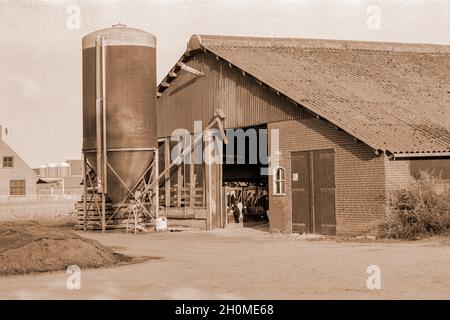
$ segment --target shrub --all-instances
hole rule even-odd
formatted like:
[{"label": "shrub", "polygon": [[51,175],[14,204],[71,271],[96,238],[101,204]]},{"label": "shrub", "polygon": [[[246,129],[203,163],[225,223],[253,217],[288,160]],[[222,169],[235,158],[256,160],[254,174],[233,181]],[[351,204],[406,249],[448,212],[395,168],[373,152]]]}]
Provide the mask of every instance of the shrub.
[{"label": "shrub", "polygon": [[379,226],[379,235],[384,238],[407,239],[417,239],[425,236],[441,234],[450,231],[450,191],[448,187],[442,192],[438,194],[436,186],[440,178],[428,172],[421,172],[419,179],[413,179],[407,188],[396,192],[391,200],[390,206],[391,208],[390,213]]}]

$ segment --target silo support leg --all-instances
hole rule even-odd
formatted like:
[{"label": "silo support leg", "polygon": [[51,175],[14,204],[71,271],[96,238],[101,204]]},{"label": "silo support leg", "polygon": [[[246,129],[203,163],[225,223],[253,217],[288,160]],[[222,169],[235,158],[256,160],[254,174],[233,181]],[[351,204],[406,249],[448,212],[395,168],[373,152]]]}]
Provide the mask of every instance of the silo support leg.
[{"label": "silo support leg", "polygon": [[[155,153],[154,161],[153,176],[153,180],[156,181],[158,177],[159,173],[159,150],[155,149],[154,153]],[[159,216],[159,183],[156,183],[155,185],[154,198],[155,216],[157,219]]]}]

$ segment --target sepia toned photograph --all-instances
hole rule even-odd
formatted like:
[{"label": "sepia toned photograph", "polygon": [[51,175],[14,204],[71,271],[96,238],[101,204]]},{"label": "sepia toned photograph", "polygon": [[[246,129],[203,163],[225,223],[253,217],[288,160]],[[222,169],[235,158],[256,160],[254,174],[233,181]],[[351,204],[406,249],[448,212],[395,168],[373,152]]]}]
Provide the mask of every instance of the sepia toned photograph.
[{"label": "sepia toned photograph", "polygon": [[247,316],[278,319],[284,308],[275,301],[290,300],[450,300],[450,0],[13,0],[0,0],[0,300],[168,300],[174,302],[160,318],[183,319]]}]

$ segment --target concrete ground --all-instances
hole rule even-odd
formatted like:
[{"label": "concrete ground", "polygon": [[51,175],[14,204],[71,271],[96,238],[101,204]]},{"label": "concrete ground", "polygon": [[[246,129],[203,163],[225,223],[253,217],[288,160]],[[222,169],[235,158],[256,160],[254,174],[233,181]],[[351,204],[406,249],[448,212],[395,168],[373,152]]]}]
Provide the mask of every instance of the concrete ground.
[{"label": "concrete ground", "polygon": [[[387,241],[345,241],[337,239],[316,239],[299,235],[286,235],[272,234],[258,230],[246,228],[220,230],[205,232],[192,232],[135,234],[113,233],[104,234],[79,232],[84,236],[95,239],[121,253],[139,257],[146,256],[160,258],[147,260],[141,263],[101,269],[81,270],[81,290],[69,290],[66,286],[68,274],[60,272],[0,278],[0,299],[7,299],[310,299],[450,299],[450,238],[444,237],[413,242]],[[381,273],[381,289],[368,289],[366,283],[368,277],[367,268],[371,265],[379,266]]]}]

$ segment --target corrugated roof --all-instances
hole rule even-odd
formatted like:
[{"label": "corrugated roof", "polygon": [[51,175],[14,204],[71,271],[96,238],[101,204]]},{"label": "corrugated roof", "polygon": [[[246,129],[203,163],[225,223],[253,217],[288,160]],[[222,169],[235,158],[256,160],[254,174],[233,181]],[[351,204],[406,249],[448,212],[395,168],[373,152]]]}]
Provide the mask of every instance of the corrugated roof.
[{"label": "corrugated roof", "polygon": [[303,39],[258,38],[194,35],[188,42],[188,51],[204,49],[229,62],[270,87],[344,130],[375,149],[397,154],[404,153],[442,153],[450,151],[450,46],[442,45],[362,42],[351,41]]}]

